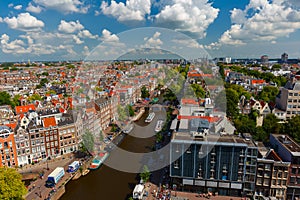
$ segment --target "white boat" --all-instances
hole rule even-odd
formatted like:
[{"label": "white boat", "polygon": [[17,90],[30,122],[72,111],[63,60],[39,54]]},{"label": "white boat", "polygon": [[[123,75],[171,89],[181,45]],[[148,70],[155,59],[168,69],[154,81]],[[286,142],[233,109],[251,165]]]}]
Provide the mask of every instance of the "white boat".
[{"label": "white boat", "polygon": [[149,113],[149,114],[146,119],[145,122],[149,123],[150,122],[154,119],[155,115],[155,114],[156,113],[153,112]]},{"label": "white boat", "polygon": [[124,128],[123,132],[127,134],[131,132],[133,130],[134,126],[135,125],[131,124],[129,125]]},{"label": "white boat", "polygon": [[163,125],[164,121],[162,120],[158,120],[155,128],[155,132],[158,132],[162,130]]},{"label": "white boat", "polygon": [[144,191],[145,193],[144,186],[143,184],[137,184],[134,189],[133,194],[133,199],[139,199],[139,200],[143,199]]}]

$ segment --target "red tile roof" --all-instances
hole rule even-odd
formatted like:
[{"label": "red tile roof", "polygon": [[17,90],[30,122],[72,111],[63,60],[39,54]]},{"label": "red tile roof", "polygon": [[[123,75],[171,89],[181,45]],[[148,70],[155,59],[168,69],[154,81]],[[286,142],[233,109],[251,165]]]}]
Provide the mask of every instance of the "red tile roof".
[{"label": "red tile roof", "polygon": [[35,110],[35,108],[34,104],[29,104],[31,105],[21,106],[17,106],[15,107],[16,113],[17,114],[26,113],[30,110]]},{"label": "red tile roof", "polygon": [[16,128],[17,124],[18,123],[12,123],[8,124],[5,124],[5,126],[9,127],[14,130]]},{"label": "red tile roof", "polygon": [[191,120],[189,119],[194,119],[198,118],[201,119],[205,119],[209,121],[211,123],[216,122],[221,118],[217,117],[202,116],[186,116],[178,115],[178,120],[183,119],[187,119]]},{"label": "red tile roof", "polygon": [[50,117],[48,118],[44,118],[43,121],[44,127],[47,128],[51,126],[52,126],[52,127],[57,125],[55,119],[55,117]]},{"label": "red tile roof", "polygon": [[196,100],[192,99],[181,99],[181,103],[184,104],[192,104],[197,105],[200,103]]},{"label": "red tile roof", "polygon": [[257,84],[261,84],[265,83],[265,80],[260,79],[258,80],[251,80],[251,83],[252,85]]}]

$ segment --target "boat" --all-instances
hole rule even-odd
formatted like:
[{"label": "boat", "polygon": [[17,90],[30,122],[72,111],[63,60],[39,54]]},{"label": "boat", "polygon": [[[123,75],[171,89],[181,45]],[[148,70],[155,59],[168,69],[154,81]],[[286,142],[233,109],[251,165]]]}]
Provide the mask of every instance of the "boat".
[{"label": "boat", "polygon": [[163,125],[164,121],[162,120],[158,120],[155,128],[155,132],[158,132],[162,130]]},{"label": "boat", "polygon": [[89,170],[95,170],[99,168],[104,161],[105,161],[109,154],[108,152],[100,152],[102,153],[98,153],[100,154],[96,156],[95,157],[92,161],[92,162],[89,167]]},{"label": "boat", "polygon": [[127,134],[131,132],[133,130],[134,126],[133,124],[131,124],[127,125],[124,129],[123,132]]},{"label": "boat", "polygon": [[87,175],[90,171],[91,170],[87,169],[85,170],[84,170],[82,174],[83,176]]},{"label": "boat", "polygon": [[155,114],[156,113],[153,112],[149,113],[149,114],[146,119],[145,122],[149,123],[154,119],[155,115]]},{"label": "boat", "polygon": [[133,194],[133,199],[143,199],[143,194],[144,196],[145,189],[143,184],[137,184],[134,189]]}]

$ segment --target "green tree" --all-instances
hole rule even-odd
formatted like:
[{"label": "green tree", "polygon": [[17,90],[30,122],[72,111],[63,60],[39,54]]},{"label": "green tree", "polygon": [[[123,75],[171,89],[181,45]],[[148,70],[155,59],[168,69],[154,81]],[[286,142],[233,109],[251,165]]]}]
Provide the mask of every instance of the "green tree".
[{"label": "green tree", "polygon": [[145,86],[142,86],[141,91],[141,98],[146,98],[150,96],[150,94],[148,90]]},{"label": "green tree", "polygon": [[156,136],[156,142],[160,143],[161,142],[163,141],[163,135],[161,133],[157,133]]},{"label": "green tree", "polygon": [[7,200],[19,200],[23,199],[23,197],[27,192],[27,190],[23,182],[22,183],[22,178],[21,176],[15,169],[11,168],[4,167],[0,167],[0,199]]},{"label": "green tree", "polygon": [[9,93],[8,93],[5,91],[0,91],[0,105],[12,105],[12,103]]},{"label": "green tree", "polygon": [[32,102],[33,101],[37,100],[41,101],[42,99],[42,97],[38,94],[34,93],[36,94],[32,94],[29,98],[28,96],[28,101]]},{"label": "green tree", "polygon": [[238,93],[234,90],[230,88],[228,89],[226,89],[226,98],[227,102],[226,111],[227,116],[231,118],[235,118],[238,114],[238,107],[237,109],[239,98]]},{"label": "green tree", "polygon": [[140,177],[143,181],[144,183],[148,181],[149,181],[151,173],[150,172],[147,165],[144,165],[143,170],[144,171],[140,173]]},{"label": "green tree", "polygon": [[263,123],[263,127],[266,132],[266,133],[270,134],[273,133],[277,133],[277,134],[281,133],[282,129],[283,129],[281,124],[277,122],[279,122],[279,121],[275,115],[273,114],[269,114],[264,118]]},{"label": "green tree", "polygon": [[300,115],[295,115],[297,116],[293,116],[290,120],[289,118],[288,123],[286,123],[285,128],[285,132],[287,133],[292,137],[298,142],[300,142],[300,127],[299,129],[300,123]]},{"label": "green tree", "polygon": [[87,131],[86,130],[85,134],[83,134],[82,138],[82,142],[87,151],[91,153],[94,151],[94,143],[95,141],[94,136],[91,132]]},{"label": "green tree", "polygon": [[263,127],[259,126],[261,127],[256,127],[255,132],[251,135],[253,135],[253,139],[258,141],[262,141],[265,142],[269,140],[269,133],[266,132]]},{"label": "green tree", "polygon": [[279,91],[277,87],[269,86],[265,86],[262,91],[258,94],[258,99],[262,100],[266,102],[271,102],[269,101],[275,102],[276,96],[279,92]]},{"label": "green tree", "polygon": [[127,109],[129,114],[129,116],[132,116],[130,117],[134,116],[134,110],[132,106],[131,105],[127,105]]},{"label": "green tree", "polygon": [[124,121],[127,117],[128,116],[124,108],[125,107],[123,107],[120,105],[117,106],[117,111],[119,120]]},{"label": "green tree", "polygon": [[205,98],[205,94],[206,94],[205,90],[203,89],[201,85],[197,84],[192,84],[191,86],[193,89],[196,97],[199,98]]},{"label": "green tree", "polygon": [[256,130],[256,121],[251,119],[248,115],[238,115],[234,120],[234,124],[236,128],[239,133],[247,133],[254,134]]},{"label": "green tree", "polygon": [[19,106],[20,104],[20,98],[21,96],[22,95],[18,94],[14,96],[12,100],[12,102],[14,105],[15,106]]}]

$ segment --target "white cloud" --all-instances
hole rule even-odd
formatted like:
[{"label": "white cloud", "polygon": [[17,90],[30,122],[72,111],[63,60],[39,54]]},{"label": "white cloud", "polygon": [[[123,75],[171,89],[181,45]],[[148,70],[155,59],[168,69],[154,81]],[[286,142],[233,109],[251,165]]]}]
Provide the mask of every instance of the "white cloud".
[{"label": "white cloud", "polygon": [[58,27],[58,30],[65,33],[73,33],[81,30],[85,28],[84,27],[79,21],[78,19],[75,23],[74,21],[66,22],[65,20],[61,20],[61,21]]},{"label": "white cloud", "polygon": [[267,0],[250,0],[249,4],[248,4],[244,10],[238,9],[233,9],[231,12],[231,19],[233,24],[230,29],[224,32],[219,41],[221,44],[238,45],[246,44],[246,43],[258,41],[265,41],[276,42],[276,39],[282,37],[286,37],[300,28],[300,11],[292,8],[292,7],[287,5],[283,0],[275,0],[271,2]]},{"label": "white cloud", "polygon": [[149,38],[146,37],[144,38],[145,44],[140,47],[142,48],[155,48],[159,49],[163,43],[159,37],[160,37],[161,33],[159,32],[155,32],[153,36]]},{"label": "white cloud", "polygon": [[81,30],[78,34],[79,37],[84,38],[97,39],[98,37],[98,35],[92,35],[89,30]]},{"label": "white cloud", "polygon": [[175,44],[177,44],[177,46],[181,46],[185,48],[199,49],[203,48],[203,45],[200,45],[196,40],[184,38],[180,38],[178,39],[174,39],[171,41]]},{"label": "white cloud", "polygon": [[33,0],[34,3],[43,7],[46,9],[51,9],[59,11],[63,13],[87,13],[89,6],[84,5],[83,1],[79,0]]},{"label": "white cloud", "polygon": [[85,42],[81,40],[80,39],[78,36],[74,35],[73,34],[73,39],[76,44],[81,44]]},{"label": "white cloud", "polygon": [[110,6],[107,2],[103,1],[100,8],[103,14],[108,15],[115,17],[118,21],[122,22],[129,21],[141,21],[145,20],[146,15],[149,15],[151,10],[151,0],[126,0],[126,2],[125,3],[121,2],[118,3],[114,0],[112,0]]},{"label": "white cloud", "polygon": [[206,34],[206,30],[210,24],[214,22],[218,15],[219,9],[212,7],[211,3],[208,2],[208,0],[173,0],[171,4],[167,5],[156,15],[154,17],[156,23],[161,26],[192,34],[192,35],[202,39]]},{"label": "white cloud", "polygon": [[1,16],[0,19],[0,23],[3,22],[3,18]]},{"label": "white cloud", "polygon": [[5,53],[22,54],[31,52],[30,51],[30,50],[25,48],[25,43],[21,40],[17,40],[19,39],[10,42],[9,40],[10,40],[9,36],[7,34],[3,34],[0,38],[0,42],[2,51]]},{"label": "white cloud", "polygon": [[8,5],[9,9],[10,8],[14,6],[14,5],[15,4],[11,3],[9,4]]},{"label": "white cloud", "polygon": [[84,46],[83,49],[82,53],[84,56],[88,56],[90,52],[89,47],[88,46]]},{"label": "white cloud", "polygon": [[21,10],[22,9],[22,5],[17,5],[13,7],[15,8],[13,9],[17,10]]},{"label": "white cloud", "polygon": [[108,42],[110,43],[119,42],[119,39],[117,35],[113,34],[109,31],[107,29],[103,29],[101,39],[103,42]]},{"label": "white cloud", "polygon": [[33,3],[29,3],[26,9],[26,11],[36,13],[40,13],[42,10],[43,9],[39,6],[35,6],[31,4]]},{"label": "white cloud", "polygon": [[16,17],[9,18],[7,17],[2,20],[9,25],[8,26],[12,29],[20,30],[25,31],[37,31],[41,29],[44,25],[43,21],[37,19],[36,17],[32,16],[28,13],[21,13]]}]

